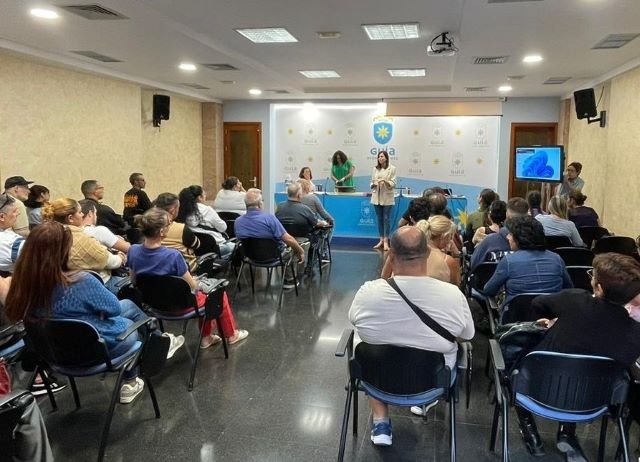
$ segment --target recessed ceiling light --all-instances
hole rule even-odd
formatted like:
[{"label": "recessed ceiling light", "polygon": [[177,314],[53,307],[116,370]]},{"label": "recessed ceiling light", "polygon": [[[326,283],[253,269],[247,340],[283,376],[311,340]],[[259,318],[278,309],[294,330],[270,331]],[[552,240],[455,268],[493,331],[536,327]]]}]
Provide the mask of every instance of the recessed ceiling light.
[{"label": "recessed ceiling light", "polygon": [[299,41],[284,28],[247,28],[245,29],[234,29],[239,33],[248,39],[255,43],[278,43],[297,42]]},{"label": "recessed ceiling light", "polygon": [[512,91],[512,87],[508,85],[503,85],[498,88],[499,93],[500,92],[508,92]]},{"label": "recessed ceiling light", "polygon": [[426,76],[426,69],[422,68],[415,68],[411,69],[387,69],[387,72],[393,77],[422,77]]},{"label": "recessed ceiling light", "polygon": [[522,62],[527,63],[537,63],[542,61],[543,60],[542,56],[538,55],[528,55],[523,58]]},{"label": "recessed ceiling light", "polygon": [[310,70],[306,71],[298,71],[303,75],[308,78],[339,78],[340,76],[336,71],[332,70]]},{"label": "recessed ceiling light", "polygon": [[405,24],[380,24],[362,25],[370,40],[381,40],[410,39],[419,38],[419,27],[418,23],[407,23]]},{"label": "recessed ceiling light", "polygon": [[258,96],[262,94],[262,90],[255,88],[253,88],[249,90],[249,92],[251,95]]},{"label": "recessed ceiling light", "polygon": [[195,71],[197,68],[195,64],[189,63],[181,63],[178,68],[184,71]]},{"label": "recessed ceiling light", "polygon": [[30,14],[35,17],[45,19],[55,19],[59,17],[58,13],[54,11],[49,9],[38,8],[34,8],[30,10]]}]

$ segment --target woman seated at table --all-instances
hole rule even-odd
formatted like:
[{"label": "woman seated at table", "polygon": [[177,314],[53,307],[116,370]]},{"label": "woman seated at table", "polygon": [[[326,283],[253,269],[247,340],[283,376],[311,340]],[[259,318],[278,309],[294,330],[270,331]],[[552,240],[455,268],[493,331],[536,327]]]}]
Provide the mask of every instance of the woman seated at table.
[{"label": "woman seated at table", "polygon": [[213,208],[218,212],[226,212],[237,213],[241,215],[246,214],[246,206],[244,200],[246,192],[240,180],[234,176],[230,176],[222,183],[222,189],[218,192],[214,201]]},{"label": "woman seated at table", "polygon": [[[199,307],[203,306],[206,300],[206,295],[198,289],[198,283],[190,273],[186,263],[180,252],[174,249],[162,246],[162,241],[166,234],[171,222],[168,212],[155,207],[136,217],[136,226],[141,229],[145,243],[133,245],[130,250],[128,263],[132,280],[139,276],[145,275],[156,276],[178,276],[185,280],[196,295],[196,299]],[[220,319],[223,331],[227,337],[228,344],[234,344],[248,337],[248,331],[237,329],[235,319],[225,292],[223,303],[223,311]],[[206,323],[200,348],[205,349],[222,341],[220,337],[212,333],[216,322],[212,320]]]},{"label": "woman seated at table", "polygon": [[599,217],[595,210],[593,208],[583,205],[588,197],[579,191],[573,191],[569,194],[568,205],[568,219],[574,223],[577,228],[584,227],[602,227]]},{"label": "woman seated at table", "polygon": [[299,177],[299,179],[304,179],[308,181],[310,185],[310,193],[315,192],[316,188],[316,187],[312,181],[313,176],[310,167],[306,166],[300,170]]},{"label": "woman seated at table", "polygon": [[553,196],[550,200],[548,206],[548,215],[539,214],[534,218],[542,224],[545,236],[564,236],[570,239],[572,245],[578,247],[585,245],[581,238],[574,223],[568,219],[567,201],[560,196]]}]

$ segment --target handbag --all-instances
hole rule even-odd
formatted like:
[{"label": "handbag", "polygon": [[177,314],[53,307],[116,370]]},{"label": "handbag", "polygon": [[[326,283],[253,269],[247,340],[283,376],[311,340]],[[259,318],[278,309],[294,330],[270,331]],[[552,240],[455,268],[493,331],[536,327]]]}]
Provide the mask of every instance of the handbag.
[{"label": "handbag", "polygon": [[520,359],[533,350],[543,339],[548,329],[544,326],[535,322],[520,322],[502,325],[498,326],[494,337],[498,342],[502,351],[506,369],[509,370],[518,363]]},{"label": "handbag", "polygon": [[10,393],[12,389],[11,381],[11,377],[8,366],[4,358],[0,358],[0,396],[5,395]]}]

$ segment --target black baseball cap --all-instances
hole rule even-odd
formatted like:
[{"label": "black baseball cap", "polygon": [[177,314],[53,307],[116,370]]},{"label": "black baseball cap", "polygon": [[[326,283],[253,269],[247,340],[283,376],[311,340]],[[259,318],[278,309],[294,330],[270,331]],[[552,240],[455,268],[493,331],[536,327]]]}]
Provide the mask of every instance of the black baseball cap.
[{"label": "black baseball cap", "polygon": [[24,177],[20,176],[13,176],[6,179],[4,185],[5,190],[16,186],[25,186],[27,186],[26,187],[35,182],[26,180]]}]

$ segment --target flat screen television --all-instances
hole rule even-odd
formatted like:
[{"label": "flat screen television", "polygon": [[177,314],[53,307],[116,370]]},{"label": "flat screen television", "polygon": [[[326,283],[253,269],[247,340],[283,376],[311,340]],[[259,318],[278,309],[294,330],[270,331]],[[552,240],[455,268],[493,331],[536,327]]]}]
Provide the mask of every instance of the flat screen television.
[{"label": "flat screen television", "polygon": [[564,151],[563,146],[558,145],[556,146],[526,146],[516,147],[515,152],[515,179],[522,181],[534,181],[558,183],[562,182],[563,178],[564,162]]}]

